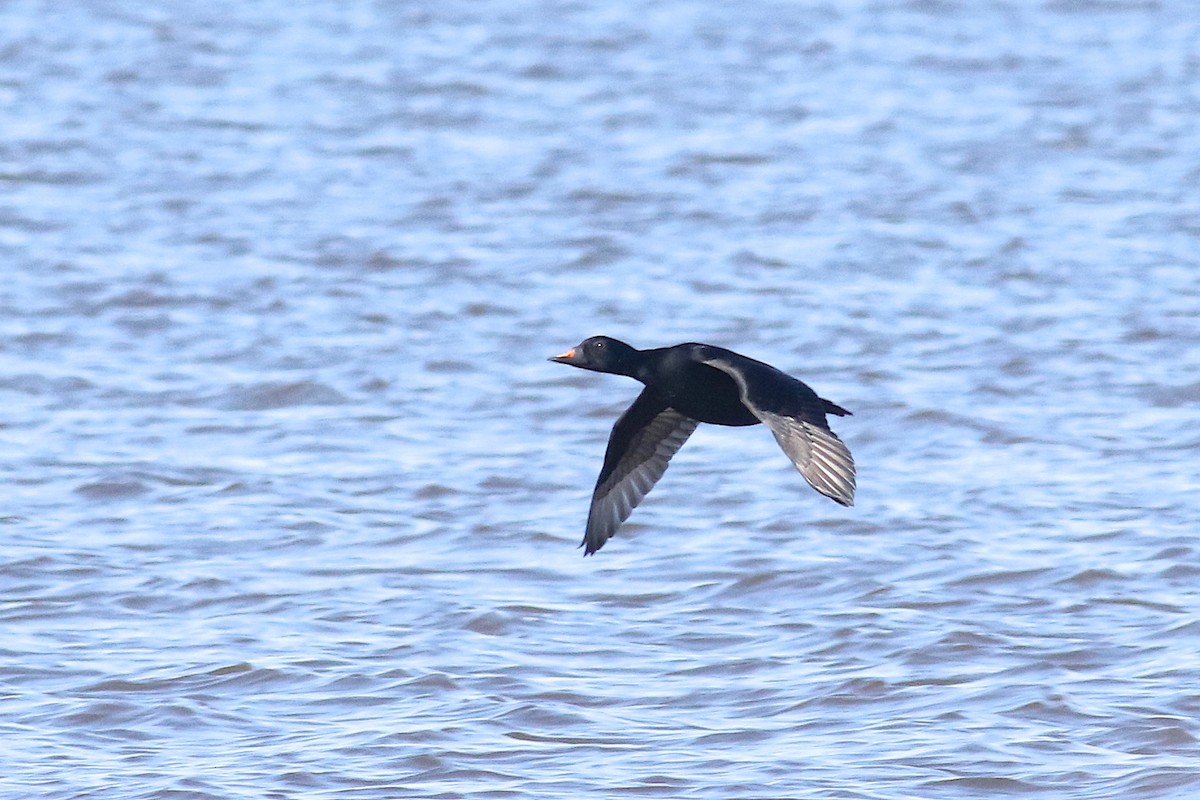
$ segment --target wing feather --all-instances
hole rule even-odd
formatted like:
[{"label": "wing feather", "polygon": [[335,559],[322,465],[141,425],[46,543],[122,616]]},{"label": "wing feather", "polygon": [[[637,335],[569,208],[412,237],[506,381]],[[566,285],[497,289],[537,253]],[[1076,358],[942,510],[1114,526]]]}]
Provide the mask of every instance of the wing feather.
[{"label": "wing feather", "polygon": [[[853,505],[856,482],[855,464],[849,449],[828,427],[824,414],[829,406],[834,406],[834,413],[847,411],[818,397],[802,382],[768,365],[746,359],[753,366],[743,367],[726,357],[716,355],[702,362],[730,374],[738,385],[742,403],[771,430],[781,448],[808,483],[817,491],[846,506]],[[776,390],[777,395],[790,397],[786,407],[768,408],[770,393],[751,389],[745,369],[756,369],[755,381]],[[780,387],[786,387],[787,391],[779,392]],[[815,402],[805,402],[806,397]]]},{"label": "wing feather", "polygon": [[759,416],[772,432],[781,448],[810,485],[819,492],[846,506],[852,506],[856,487],[855,465],[849,449],[832,431],[820,427],[802,419],[763,412]]},{"label": "wing feather", "polygon": [[586,530],[581,546],[585,547],[585,555],[594,554],[611,537],[663,475],[671,458],[686,441],[699,423],[669,407],[649,390],[645,390],[614,425],[609,441],[604,463],[593,494]]}]

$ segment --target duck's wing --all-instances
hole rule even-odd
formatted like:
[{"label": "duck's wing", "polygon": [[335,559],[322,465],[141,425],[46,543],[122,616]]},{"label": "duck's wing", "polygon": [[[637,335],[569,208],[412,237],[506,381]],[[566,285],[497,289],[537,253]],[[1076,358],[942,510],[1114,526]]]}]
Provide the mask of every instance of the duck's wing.
[{"label": "duck's wing", "polygon": [[685,442],[699,423],[667,406],[666,401],[647,387],[616,422],[611,432],[602,468],[592,498],[585,535],[581,544],[585,549],[585,555],[595,554],[614,533],[665,472],[671,458]]},{"label": "duck's wing", "polygon": [[720,353],[700,360],[730,375],[738,385],[742,403],[771,430],[779,445],[808,483],[819,492],[845,506],[853,505],[856,482],[855,464],[849,449],[829,428],[825,416],[826,411],[849,413],[818,397],[806,384],[766,364],[731,353]]}]

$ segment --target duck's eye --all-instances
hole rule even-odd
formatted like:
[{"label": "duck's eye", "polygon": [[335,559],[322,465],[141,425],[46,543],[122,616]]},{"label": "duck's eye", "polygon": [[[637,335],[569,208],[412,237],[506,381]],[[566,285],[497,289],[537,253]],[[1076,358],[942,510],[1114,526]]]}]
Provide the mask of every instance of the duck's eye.
[{"label": "duck's eye", "polygon": [[594,347],[597,349],[603,349],[605,345],[604,341],[599,341],[594,343]]}]

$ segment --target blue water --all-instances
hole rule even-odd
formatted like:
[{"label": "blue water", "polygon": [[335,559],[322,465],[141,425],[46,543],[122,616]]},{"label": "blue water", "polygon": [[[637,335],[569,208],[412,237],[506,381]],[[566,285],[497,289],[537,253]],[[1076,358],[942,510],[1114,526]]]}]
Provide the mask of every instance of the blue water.
[{"label": "blue water", "polygon": [[[16,798],[839,798],[1194,798],[1200,790],[1200,477],[1200,23],[1186,2],[499,3],[17,3],[0,5],[0,462],[7,499],[0,516],[0,796]],[[639,386],[544,360],[597,332],[649,348],[693,339],[723,345],[790,371],[855,414],[833,423],[859,462],[857,506],[845,510],[809,490],[763,428],[699,430],[618,535],[593,559],[576,550],[609,428]]]}]

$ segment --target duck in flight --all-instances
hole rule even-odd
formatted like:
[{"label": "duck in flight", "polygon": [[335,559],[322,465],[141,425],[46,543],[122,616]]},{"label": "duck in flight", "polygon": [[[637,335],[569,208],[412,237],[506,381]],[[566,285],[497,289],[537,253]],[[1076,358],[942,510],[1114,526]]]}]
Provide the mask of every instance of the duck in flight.
[{"label": "duck in flight", "polygon": [[852,505],[856,485],[854,460],[845,444],[830,429],[825,415],[847,416],[851,412],[819,396],[803,382],[767,364],[717,346],[694,343],[642,350],[610,337],[596,336],[549,360],[589,370],[633,377],[646,386],[613,427],[591,503],[582,547],[589,556],[601,548],[665,472],[670,460],[701,422],[730,426],[766,424],[789,459],[814,489],[846,507]]}]

